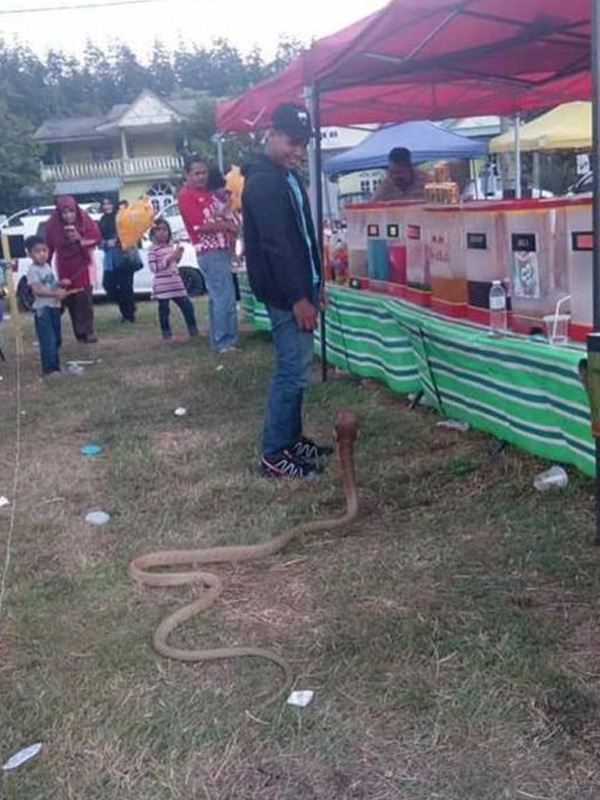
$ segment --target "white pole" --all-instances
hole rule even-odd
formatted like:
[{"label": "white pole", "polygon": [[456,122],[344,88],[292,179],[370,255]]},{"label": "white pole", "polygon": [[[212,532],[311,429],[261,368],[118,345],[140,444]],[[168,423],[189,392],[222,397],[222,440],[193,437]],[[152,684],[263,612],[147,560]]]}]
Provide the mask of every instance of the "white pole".
[{"label": "white pole", "polygon": [[517,199],[521,199],[522,195],[522,174],[521,151],[520,117],[520,113],[515,116],[515,142],[516,164],[516,190],[515,195]]},{"label": "white pole", "polygon": [[219,134],[217,137],[217,152],[218,166],[221,173],[224,173],[224,162],[223,143],[223,139]]},{"label": "white pole", "polygon": [[121,138],[122,158],[125,162],[129,159],[129,155],[128,151],[126,134],[125,129],[121,129]]},{"label": "white pole", "polygon": [[532,178],[533,186],[541,191],[541,155],[539,151],[536,151],[533,156],[533,174]]}]

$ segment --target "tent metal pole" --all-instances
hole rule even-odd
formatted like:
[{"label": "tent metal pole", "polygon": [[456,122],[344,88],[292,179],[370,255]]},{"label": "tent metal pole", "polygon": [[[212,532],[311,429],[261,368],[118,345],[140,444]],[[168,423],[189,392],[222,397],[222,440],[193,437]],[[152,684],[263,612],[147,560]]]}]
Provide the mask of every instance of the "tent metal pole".
[{"label": "tent metal pole", "polygon": [[216,137],[217,153],[217,157],[218,167],[222,174],[224,172],[224,160],[223,141],[223,137],[218,133]]},{"label": "tent metal pole", "polygon": [[[316,190],[317,186],[316,159],[316,137],[309,142],[308,149],[309,192],[310,201],[313,220],[316,229],[317,223],[317,197]],[[314,106],[313,87],[307,86],[303,90],[304,101],[313,121],[314,127]]]},{"label": "tent metal pole", "polygon": [[[590,357],[594,347],[591,340],[598,337],[600,330],[600,199],[598,179],[600,163],[600,0],[592,0],[592,69],[593,132],[592,167],[594,174],[593,213],[593,329],[595,334],[588,341],[588,353]],[[596,437],[596,482],[595,489],[596,511],[595,544],[600,546],[600,439]]]},{"label": "tent metal pole", "polygon": [[515,179],[516,183],[515,192],[515,197],[520,200],[522,196],[522,165],[520,121],[520,114],[515,115],[515,143],[516,165],[516,174]]},{"label": "tent metal pole", "polygon": [[[320,93],[318,84],[314,84],[312,88],[313,116],[313,121],[315,132],[316,213],[317,239],[322,260],[324,264],[324,215],[323,192],[322,149],[321,124]],[[322,373],[322,381],[326,382],[328,378],[326,314],[324,309],[320,310],[320,326]]]}]

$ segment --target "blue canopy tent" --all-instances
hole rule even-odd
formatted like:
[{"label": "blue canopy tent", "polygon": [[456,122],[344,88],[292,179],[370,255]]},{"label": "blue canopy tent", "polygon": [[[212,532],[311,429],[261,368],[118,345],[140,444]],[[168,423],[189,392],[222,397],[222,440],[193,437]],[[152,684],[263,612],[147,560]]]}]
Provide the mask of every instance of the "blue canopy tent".
[{"label": "blue canopy tent", "polygon": [[468,159],[484,156],[487,152],[487,144],[464,137],[443,129],[427,121],[415,121],[378,129],[357,146],[324,162],[323,169],[327,176],[386,166],[390,150],[396,147],[403,147],[411,151],[413,163],[439,159]]}]

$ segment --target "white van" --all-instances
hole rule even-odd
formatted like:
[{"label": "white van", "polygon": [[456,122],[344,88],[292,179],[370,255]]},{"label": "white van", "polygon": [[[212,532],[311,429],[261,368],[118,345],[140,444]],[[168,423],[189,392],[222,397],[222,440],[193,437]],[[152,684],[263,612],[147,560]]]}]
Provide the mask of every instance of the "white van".
[{"label": "white van", "polygon": [[[43,236],[45,225],[55,206],[40,206],[22,210],[12,215],[0,223],[0,233],[8,236],[11,259],[16,265],[15,285],[26,274],[32,261],[26,255],[24,242],[29,236],[36,235]],[[193,296],[205,293],[204,282],[198,267],[194,248],[190,243],[185,241],[185,229],[182,222],[177,204],[172,204],[176,206],[175,215],[170,205],[164,212],[171,210],[169,221],[174,230],[174,240],[183,242],[184,254],[180,264],[180,271],[188,292]],[[153,277],[148,266],[148,249],[151,244],[147,235],[143,238],[140,253],[142,268],[134,275],[134,290],[137,296],[147,296],[151,294]],[[90,276],[95,297],[102,298],[105,294],[103,286],[103,268],[104,254],[99,248],[94,251],[94,258]],[[101,217],[100,203],[82,203],[81,207],[97,222]],[[174,215],[179,218],[179,224],[173,220]]]}]

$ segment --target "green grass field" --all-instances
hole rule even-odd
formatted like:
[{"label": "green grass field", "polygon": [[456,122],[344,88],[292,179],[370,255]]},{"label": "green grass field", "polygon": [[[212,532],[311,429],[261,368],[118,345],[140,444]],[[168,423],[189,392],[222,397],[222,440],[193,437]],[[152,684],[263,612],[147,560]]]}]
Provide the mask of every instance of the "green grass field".
[{"label": "green grass field", "polygon": [[[266,480],[253,471],[271,357],[268,335],[244,330],[243,353],[218,357],[209,353],[206,341],[161,343],[153,303],[144,303],[136,327],[118,325],[114,307],[97,308],[100,345],[84,351],[74,344],[66,321],[64,358],[98,358],[82,375],[41,382],[29,316],[24,319],[26,350],[22,365],[22,446],[12,557],[0,630],[0,762],[28,743],[44,741],[42,756],[0,779],[2,800],[596,800],[600,795],[600,694],[599,551],[590,544],[593,527],[593,485],[572,471],[567,491],[539,496],[531,479],[548,465],[509,448],[495,456],[488,436],[437,429],[434,413],[408,410],[405,400],[374,385],[339,376],[321,385],[317,367],[307,403],[307,432],[328,440],[337,408],[353,407],[362,427],[357,452],[358,475],[368,513],[345,533],[304,538],[276,557],[233,567],[215,567],[225,582],[225,594],[208,613],[190,622],[179,640],[190,646],[248,644],[275,649],[292,663],[298,688],[315,690],[313,703],[303,711],[281,704],[257,712],[257,698],[281,678],[273,665],[252,659],[204,667],[170,662],[153,653],[150,636],[161,619],[195,595],[193,589],[138,590],[126,575],[130,558],[145,551],[260,541],[297,522],[331,515],[344,503],[335,460],[321,478],[300,485]],[[0,365],[0,493],[12,497],[17,412],[14,357],[8,324],[0,331],[8,362]],[[86,525],[84,515],[92,508],[104,508],[113,518],[105,528]],[[11,507],[0,509],[0,566],[3,562]],[[84,458],[77,449],[90,441],[104,446],[100,457]],[[178,405],[189,409],[186,418],[172,415]]]}]

